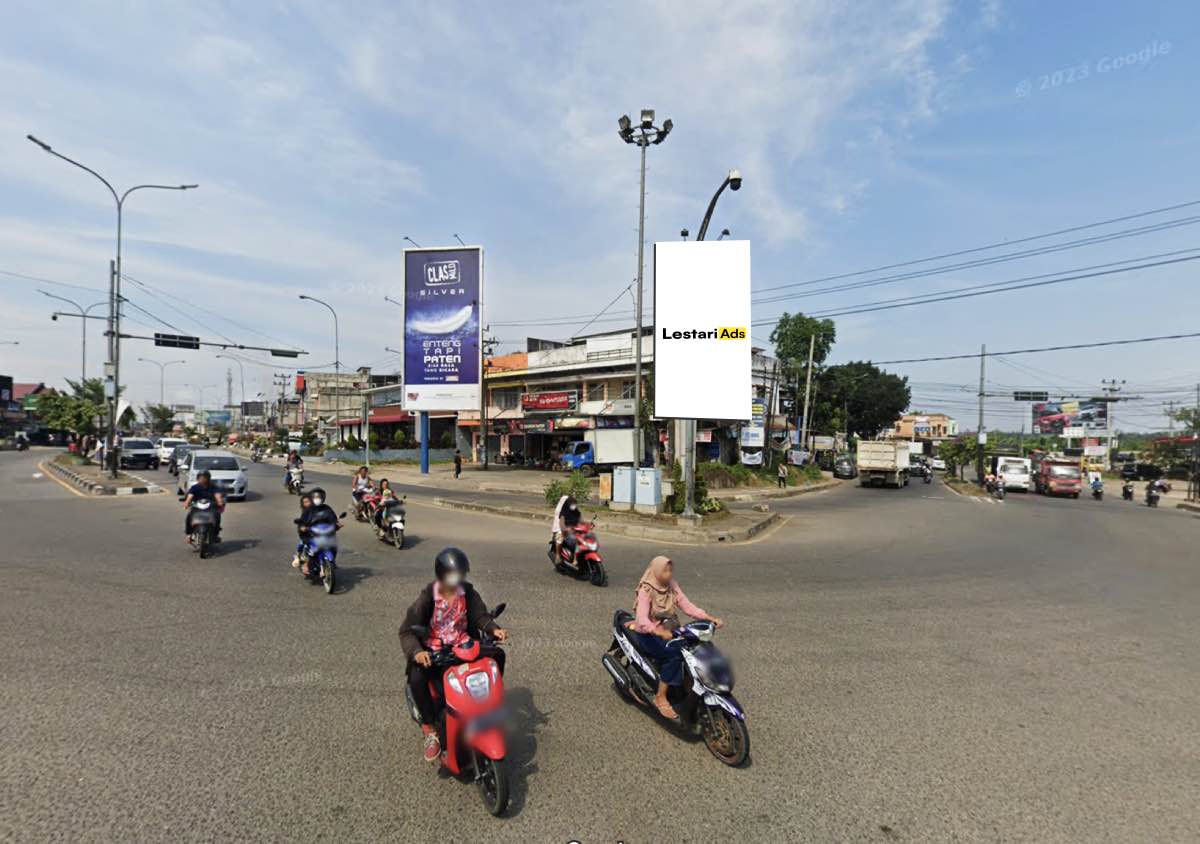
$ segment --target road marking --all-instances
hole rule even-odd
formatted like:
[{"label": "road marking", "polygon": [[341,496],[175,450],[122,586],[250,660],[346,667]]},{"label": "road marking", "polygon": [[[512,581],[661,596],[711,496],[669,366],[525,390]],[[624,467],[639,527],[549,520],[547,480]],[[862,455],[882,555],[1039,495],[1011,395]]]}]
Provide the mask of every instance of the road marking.
[{"label": "road marking", "polygon": [[[47,473],[45,475],[51,480],[57,483],[69,492],[77,496],[87,498],[91,497],[76,489],[53,474]],[[39,463],[37,467],[45,472],[45,467],[43,463]]]},{"label": "road marking", "polygon": [[40,479],[44,476],[42,472],[36,472],[31,475],[35,479]]},{"label": "road marking", "polygon": [[922,496],[923,499],[932,500],[944,500],[944,497],[938,496]]}]

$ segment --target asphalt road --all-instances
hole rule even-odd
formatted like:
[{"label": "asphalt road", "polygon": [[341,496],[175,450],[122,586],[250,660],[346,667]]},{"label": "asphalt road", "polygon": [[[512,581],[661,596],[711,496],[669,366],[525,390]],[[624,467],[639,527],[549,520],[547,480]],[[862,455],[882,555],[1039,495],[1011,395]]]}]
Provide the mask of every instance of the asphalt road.
[{"label": "asphalt road", "polygon": [[[844,488],[772,503],[790,520],[757,542],[738,546],[668,547],[689,597],[729,622],[717,640],[734,661],[738,697],[748,710],[753,762],[742,770],[725,769],[696,741],[680,738],[615,695],[600,665],[613,608],[632,604],[635,580],[657,545],[601,536],[612,584],[603,590],[552,574],[543,556],[545,529],[520,521],[437,509],[421,502],[432,490],[409,489],[411,547],[398,553],[351,523],[340,537],[343,589],[331,597],[303,583],[289,565],[295,499],[282,494],[279,466],[253,467],[251,501],[229,505],[219,556],[202,562],[184,546],[180,503],[170,495],[89,500],[35,474],[46,452],[0,454],[0,577],[3,581],[0,705],[0,839],[110,841],[248,840],[685,841],[1173,841],[1194,839],[1200,820],[1200,563],[1195,516],[1120,502],[1010,496],[1002,504],[959,497],[938,483],[891,490]],[[431,574],[433,554],[450,543],[469,550],[475,584],[489,602],[507,601],[515,792],[510,818],[492,819],[469,784],[442,777],[420,759],[419,733],[403,709],[403,660],[395,634],[402,612]],[[340,479],[333,504],[346,501],[348,480]]]}]

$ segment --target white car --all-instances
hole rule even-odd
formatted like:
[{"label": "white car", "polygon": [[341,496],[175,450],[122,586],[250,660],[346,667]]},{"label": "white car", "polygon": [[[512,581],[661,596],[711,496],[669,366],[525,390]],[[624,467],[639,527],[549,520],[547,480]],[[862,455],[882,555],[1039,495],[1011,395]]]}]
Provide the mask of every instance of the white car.
[{"label": "white car", "polygon": [[187,440],[182,438],[173,438],[163,437],[157,444],[158,455],[160,463],[169,463],[173,455],[175,446],[187,444]]},{"label": "white car", "polygon": [[939,457],[933,457],[931,460],[932,469],[940,471],[946,471],[946,464],[945,460]]},{"label": "white car", "polygon": [[188,453],[180,466],[178,485],[178,493],[183,496],[191,486],[196,483],[200,472],[207,470],[210,474],[213,487],[230,499],[245,499],[248,489],[248,476],[244,464],[231,452],[220,450],[196,450]]},{"label": "white car", "polygon": [[152,469],[157,470],[159,466],[159,456],[151,440],[131,437],[123,439],[120,448],[120,460],[122,468],[145,469]]}]

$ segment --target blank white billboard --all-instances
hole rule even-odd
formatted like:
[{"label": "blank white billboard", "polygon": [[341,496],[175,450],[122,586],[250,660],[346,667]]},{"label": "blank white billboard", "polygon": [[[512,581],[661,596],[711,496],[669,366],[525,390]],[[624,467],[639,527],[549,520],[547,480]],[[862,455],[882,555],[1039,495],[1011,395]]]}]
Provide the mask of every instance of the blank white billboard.
[{"label": "blank white billboard", "polygon": [[749,420],[751,408],[751,279],[750,242],[726,240],[693,242],[673,241],[656,243],[654,254],[654,409],[656,417],[723,420]]}]

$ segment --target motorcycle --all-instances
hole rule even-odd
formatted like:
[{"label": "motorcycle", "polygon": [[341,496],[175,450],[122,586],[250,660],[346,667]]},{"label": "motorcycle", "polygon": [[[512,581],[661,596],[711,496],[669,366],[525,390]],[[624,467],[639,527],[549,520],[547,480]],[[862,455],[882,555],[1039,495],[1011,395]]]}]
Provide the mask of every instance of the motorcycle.
[{"label": "motorcycle", "polygon": [[564,540],[556,554],[553,536],[548,545],[547,554],[548,558],[558,572],[571,575],[579,579],[587,579],[594,585],[600,587],[606,586],[608,579],[598,547],[598,540],[595,535],[594,522],[580,522],[574,529],[574,537],[576,541],[574,553]]},{"label": "motorcycle", "polygon": [[406,509],[404,505],[407,497],[398,499],[390,498],[379,503],[374,509],[372,517],[376,533],[380,541],[391,542],[397,550],[402,549],[404,544]]},{"label": "motorcycle", "polygon": [[[692,733],[699,733],[712,755],[727,766],[736,767],[743,765],[749,757],[750,745],[744,710],[732,695],[733,677],[728,661],[712,643],[715,625],[712,621],[697,621],[679,627],[667,647],[679,647],[683,656],[684,678],[681,688],[671,687],[667,697],[678,715],[678,723]],[[616,610],[612,622],[613,642],[601,659],[616,687],[625,697],[657,713],[654,701],[660,675],[650,659],[639,649],[636,635],[627,628],[635,617],[627,610]]]},{"label": "motorcycle", "polygon": [[1102,485],[1097,485],[1092,487],[1092,495],[1095,500],[1103,500],[1103,489]]},{"label": "motorcycle", "polygon": [[205,559],[209,554],[212,545],[216,543],[216,507],[213,501],[201,499],[194,500],[189,508],[188,516],[191,528],[190,537],[193,550],[199,554],[200,559]]},{"label": "motorcycle", "polygon": [[293,467],[288,469],[287,486],[287,490],[289,494],[301,495],[304,482],[303,469],[300,467]]},{"label": "motorcycle", "polygon": [[1127,481],[1122,487],[1122,496],[1123,500],[1130,501],[1134,500],[1134,484]]},{"label": "motorcycle", "polygon": [[[508,806],[509,784],[506,762],[506,740],[503,728],[504,683],[498,664],[490,657],[481,655],[480,643],[495,645],[494,639],[482,632],[479,640],[470,639],[456,646],[432,652],[432,665],[441,672],[441,680],[431,680],[429,688],[437,710],[437,729],[443,750],[441,764],[449,773],[458,776],[468,769],[479,789],[484,805],[492,815],[500,816]],[[407,683],[405,693],[410,716],[420,725],[420,715]],[[411,631],[423,640],[430,634],[428,628],[413,626]],[[506,605],[502,603],[491,612],[493,619],[500,616]]]},{"label": "motorcycle", "polygon": [[261,462],[263,455],[263,451],[259,448],[254,448],[251,453],[251,458],[252,462],[257,463]]},{"label": "motorcycle", "polygon": [[357,521],[366,522],[369,520],[369,508],[372,498],[375,494],[375,490],[369,487],[359,494],[352,494],[352,498],[351,509]]},{"label": "motorcycle", "polygon": [[[308,536],[301,554],[302,565],[307,564],[308,572],[306,576],[310,583],[322,583],[327,594],[332,594],[336,587],[337,525],[325,522],[312,525],[308,531]],[[344,511],[338,518],[342,519],[347,515]]]},{"label": "motorcycle", "polygon": [[1158,489],[1152,483],[1147,486],[1145,494],[1145,502],[1148,507],[1157,508],[1160,496]]}]

